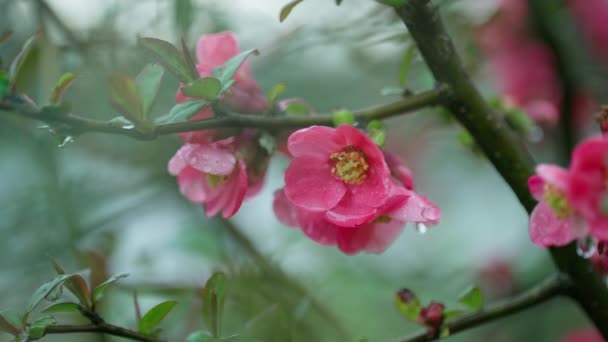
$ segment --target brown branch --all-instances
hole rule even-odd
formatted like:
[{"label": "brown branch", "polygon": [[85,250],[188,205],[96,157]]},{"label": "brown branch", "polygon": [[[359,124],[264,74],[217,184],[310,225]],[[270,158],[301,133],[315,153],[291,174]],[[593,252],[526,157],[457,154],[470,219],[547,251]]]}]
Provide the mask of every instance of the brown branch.
[{"label": "brown branch", "polygon": [[[497,319],[526,310],[560,295],[566,294],[570,288],[571,284],[570,280],[565,276],[559,274],[550,277],[534,287],[512,298],[506,299],[491,305],[490,305],[478,312],[449,321],[444,325],[449,331],[450,336],[456,333],[467,330]],[[402,342],[423,342],[437,340],[439,337],[428,336],[426,332],[421,332],[398,340]]]},{"label": "brown branch", "polygon": [[[57,112],[43,108],[39,109],[12,101],[5,100],[0,102],[0,111],[12,112],[25,117],[50,123],[61,123],[76,134],[91,132],[107,133],[127,136],[141,140],[152,140],[162,135],[184,132],[217,128],[260,128],[275,129],[300,128],[315,125],[331,126],[333,123],[331,114],[324,114],[312,116],[275,117],[234,113],[222,113],[217,117],[203,120],[161,124],[155,126],[149,131],[140,131],[111,122],[91,119],[73,114]],[[440,86],[436,89],[409,96],[400,100],[391,103],[354,112],[355,119],[365,121],[383,119],[414,111],[422,108],[441,104],[445,95],[445,88]]]},{"label": "brown branch", "polygon": [[75,325],[51,325],[45,329],[45,334],[56,334],[79,333],[101,333],[125,338],[137,341],[150,342],[162,342],[163,340],[150,336],[142,334],[136,331],[131,330],[110,324],[104,322],[99,324]]}]

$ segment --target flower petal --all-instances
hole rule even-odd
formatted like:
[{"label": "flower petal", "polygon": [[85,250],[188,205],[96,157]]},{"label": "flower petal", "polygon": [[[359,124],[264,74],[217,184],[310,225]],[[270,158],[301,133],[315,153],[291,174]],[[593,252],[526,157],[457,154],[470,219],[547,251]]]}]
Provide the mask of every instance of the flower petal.
[{"label": "flower petal", "polygon": [[410,190],[410,195],[405,205],[390,212],[388,215],[391,219],[397,220],[403,222],[413,222],[429,224],[436,224],[439,222],[441,215],[441,210],[425,197]]},{"label": "flower petal", "polygon": [[307,236],[316,242],[323,245],[335,245],[339,228],[325,220],[322,213],[321,213],[298,209],[298,213],[297,215],[300,228]]},{"label": "flower petal", "polygon": [[351,255],[363,251],[371,253],[382,253],[390,246],[403,230],[404,223],[396,221],[392,221],[387,223],[372,223],[361,226],[355,229],[343,228],[339,229],[337,237],[337,244],[340,250],[346,254]]},{"label": "flower petal", "polygon": [[555,187],[559,190],[565,193],[568,187],[568,183],[569,177],[568,170],[565,169],[556,165],[548,164],[541,164],[536,167],[536,174],[542,178],[546,183],[550,184]]},{"label": "flower petal", "polygon": [[542,247],[559,246],[563,246],[574,240],[572,225],[572,221],[570,218],[563,220],[559,220],[555,215],[554,211],[544,202],[540,202],[533,211],[530,218],[529,227],[529,232],[532,242],[537,245]]},{"label": "flower petal", "polygon": [[237,55],[240,51],[238,41],[234,33],[230,32],[221,32],[219,33],[211,34],[202,36],[198,41],[196,47],[196,54],[199,66],[199,71],[203,77],[211,75],[213,68],[222,65],[231,58]]},{"label": "flower petal", "polygon": [[274,195],[273,204],[273,210],[278,220],[283,224],[292,227],[298,227],[297,213],[297,209],[286,197],[283,189],[275,191]]},{"label": "flower petal", "polygon": [[326,161],[332,153],[342,151],[346,146],[342,137],[336,133],[335,129],[328,127],[316,126],[312,126],[307,128],[298,130],[289,136],[287,146],[290,153],[293,157],[309,156],[313,156]]},{"label": "flower petal", "polygon": [[354,227],[371,221],[375,216],[377,209],[374,207],[370,207],[359,203],[353,202],[353,198],[350,193],[346,193],[340,202],[330,210],[325,213],[325,219],[330,222],[341,227]]},{"label": "flower petal", "polygon": [[232,152],[212,144],[197,144],[193,146],[187,154],[185,159],[190,166],[202,172],[214,175],[227,175],[231,174],[235,167],[236,159]]},{"label": "flower petal", "polygon": [[346,188],[342,181],[337,180],[331,172],[330,166],[326,161],[310,156],[295,158],[289,166],[285,173],[285,193],[288,199],[295,205],[304,209],[314,211],[323,211],[331,209],[338,204],[346,192]]},{"label": "flower petal", "polygon": [[191,201],[197,203],[203,203],[207,200],[209,194],[206,185],[206,180],[205,175],[201,173],[201,172],[190,167],[186,167],[181,171],[177,177],[178,182],[180,191],[183,195]]}]

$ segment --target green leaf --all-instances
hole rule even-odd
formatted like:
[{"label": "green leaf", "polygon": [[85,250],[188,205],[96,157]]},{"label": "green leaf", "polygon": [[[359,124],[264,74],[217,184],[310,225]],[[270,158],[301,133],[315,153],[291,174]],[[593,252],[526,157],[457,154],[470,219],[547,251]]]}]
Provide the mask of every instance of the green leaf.
[{"label": "green leaf", "polygon": [[406,1],[409,1],[407,0],[377,0],[377,1],[386,5],[392,6],[395,7],[399,7],[405,4]]},{"label": "green leaf", "polygon": [[333,111],[332,116],[333,125],[336,127],[343,124],[350,125],[354,124],[355,121],[354,114],[350,111],[346,109],[340,109],[342,110]]},{"label": "green leaf", "polygon": [[154,38],[139,38],[138,42],[143,47],[152,53],[161,64],[171,73],[184,83],[189,83],[195,79],[191,74],[188,66],[181,52],[172,44],[166,41]]},{"label": "green leaf", "polygon": [[0,312],[0,331],[3,331],[15,336],[19,335],[20,330],[23,325],[23,319],[22,315],[12,310],[4,310]]},{"label": "green leaf", "polygon": [[138,75],[135,80],[141,99],[143,106],[143,118],[147,119],[157,97],[164,72],[164,69],[159,64],[147,64]]},{"label": "green leaf", "polygon": [[32,323],[27,332],[31,340],[36,340],[41,338],[44,336],[46,328],[57,323],[53,317],[49,316],[43,316]]},{"label": "green leaf", "polygon": [[305,103],[298,101],[291,101],[286,107],[283,111],[289,115],[307,115],[310,113],[310,109]]},{"label": "green leaf", "polygon": [[220,94],[222,94],[227,91],[234,82],[229,82],[237,71],[241,64],[246,60],[249,55],[254,54],[260,54],[256,49],[250,49],[245,51],[244,51],[225,62],[219,73],[218,79],[221,81],[222,87]]},{"label": "green leaf", "polygon": [[295,0],[293,1],[292,1],[283,7],[280,12],[279,18],[280,22],[283,22],[289,15],[293,9],[294,8],[304,0]]},{"label": "green leaf", "polygon": [[144,334],[151,334],[158,325],[164,319],[177,303],[176,301],[165,301],[155,306],[151,309],[143,316],[139,322],[138,327],[140,332]]},{"label": "green leaf", "polygon": [[40,286],[34,293],[31,298],[28,306],[25,313],[30,313],[41,301],[54,291],[57,287],[61,286],[64,282],[72,276],[71,274],[63,274],[56,277],[52,280]]},{"label": "green leaf", "polygon": [[210,328],[212,335],[216,338],[221,338],[221,330],[223,310],[224,305],[225,287],[226,278],[224,274],[220,272],[215,272],[206,283],[203,295],[203,319],[208,327]]},{"label": "green leaf", "polygon": [[185,96],[197,98],[203,98],[209,100],[214,100],[218,95],[221,89],[221,85],[220,80],[212,77],[205,77],[207,78],[198,79],[183,87],[182,91]]},{"label": "green leaf", "polygon": [[200,76],[197,68],[191,53],[183,37],[180,39],[182,50],[183,56],[187,66],[190,72],[191,77],[196,80],[196,79],[200,78]]},{"label": "green leaf", "polygon": [[193,7],[192,0],[174,0],[174,16],[175,24],[178,30],[183,34],[189,31],[194,19],[195,8]]},{"label": "green leaf", "polygon": [[10,85],[9,78],[7,73],[1,70],[0,71],[0,99],[4,98],[6,96],[10,93]]},{"label": "green leaf", "polygon": [[371,120],[367,126],[368,134],[373,141],[380,147],[384,146],[386,139],[386,130],[384,125],[382,121],[376,120]]},{"label": "green leaf", "polygon": [[54,304],[48,307],[41,312],[47,313],[66,312],[80,312],[80,305],[76,303],[66,302],[64,303],[60,303]]},{"label": "green leaf", "polygon": [[216,340],[209,332],[205,331],[196,331],[192,333],[187,337],[186,342],[209,342],[216,341]]},{"label": "green leaf", "polygon": [[272,104],[273,103],[286,91],[287,87],[287,83],[285,82],[280,82],[272,87],[268,93],[267,95],[267,99],[268,103]]},{"label": "green leaf", "polygon": [[130,274],[126,273],[121,273],[111,277],[96,287],[93,291],[91,298],[93,303],[97,302],[102,298],[105,291],[108,287],[119,280],[128,276]]},{"label": "green leaf", "polygon": [[69,72],[62,75],[56,83],[52,91],[49,101],[52,104],[58,104],[62,102],[62,99],[65,92],[72,84],[75,80],[77,76],[74,74]]},{"label": "green leaf", "polygon": [[395,303],[400,313],[407,319],[415,322],[417,321],[421,311],[421,307],[419,299],[413,293],[411,299],[410,297],[406,303],[401,299],[399,295],[395,296]]},{"label": "green leaf", "polygon": [[277,146],[277,142],[274,136],[269,133],[265,131],[260,135],[260,136],[258,140],[259,145],[265,150],[268,155],[272,155],[276,150]]},{"label": "green leaf", "polygon": [[381,95],[384,96],[393,96],[397,95],[401,96],[403,93],[404,91],[405,90],[399,87],[385,87],[381,89]]},{"label": "green leaf", "polygon": [[[75,295],[83,306],[87,307],[90,305],[89,298],[89,291],[88,286],[84,278],[80,275],[74,274],[73,276],[66,280],[65,285],[71,293]],[[48,256],[52,263],[57,273],[61,275],[66,273],[64,269],[55,258],[49,255]]]},{"label": "green leaf", "polygon": [[402,87],[406,85],[412,60],[413,60],[414,54],[416,50],[416,46],[413,44],[411,44],[406,51],[403,57],[399,67],[399,83]]},{"label": "green leaf", "polygon": [[144,119],[143,105],[137,84],[130,77],[123,75],[115,75],[110,78],[110,94],[113,107],[120,113],[135,123],[141,123]]},{"label": "green leaf", "polygon": [[202,108],[209,104],[208,102],[201,100],[189,100],[176,105],[171,109],[170,113],[164,116],[160,117],[155,120],[155,123],[159,124],[162,123],[166,123],[181,122],[189,120],[192,116],[199,112]]},{"label": "green leaf", "polygon": [[470,148],[474,146],[474,140],[472,136],[468,131],[464,130],[459,133],[458,138],[459,142],[464,146],[468,148]]},{"label": "green leaf", "polygon": [[477,287],[471,287],[459,296],[459,303],[473,310],[478,310],[482,308],[483,304],[483,295],[481,289]]},{"label": "green leaf", "polygon": [[450,336],[450,330],[448,326],[442,326],[440,330],[439,338],[445,338],[449,336]]},{"label": "green leaf", "polygon": [[9,68],[9,78],[11,85],[15,82],[19,72],[25,61],[27,57],[33,48],[34,44],[41,35],[42,33],[38,32],[32,36],[25,41],[16,57],[13,60]]}]

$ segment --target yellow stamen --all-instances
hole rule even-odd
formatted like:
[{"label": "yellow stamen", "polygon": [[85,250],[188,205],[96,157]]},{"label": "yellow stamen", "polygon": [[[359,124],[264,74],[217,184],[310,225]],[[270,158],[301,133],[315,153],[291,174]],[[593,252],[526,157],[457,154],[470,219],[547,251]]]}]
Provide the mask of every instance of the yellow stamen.
[{"label": "yellow stamen", "polygon": [[564,193],[555,187],[549,184],[545,184],[545,191],[543,197],[543,199],[555,213],[557,218],[561,220],[566,218],[572,215],[573,210]]},{"label": "yellow stamen", "polygon": [[331,170],[331,173],[341,178],[346,184],[362,184],[365,179],[366,179],[369,166],[364,152],[352,146],[348,146],[341,152],[335,152],[330,155],[330,160],[335,163]]}]

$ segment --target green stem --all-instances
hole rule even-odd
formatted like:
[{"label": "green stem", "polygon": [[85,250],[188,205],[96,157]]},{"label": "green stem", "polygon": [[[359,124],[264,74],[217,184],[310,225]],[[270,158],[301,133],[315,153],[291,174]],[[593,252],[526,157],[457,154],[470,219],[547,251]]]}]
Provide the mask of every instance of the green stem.
[{"label": "green stem", "polygon": [[[549,277],[539,284],[532,288],[512,298],[506,299],[486,307],[475,313],[465,316],[457,318],[444,324],[444,327],[448,329],[450,336],[457,333],[515,313],[517,313],[545,302],[555,297],[566,293],[571,284],[568,278],[558,274]],[[424,331],[419,333],[400,339],[401,342],[419,342],[432,341],[440,338],[438,337],[430,336]]]},{"label": "green stem", "polygon": [[[333,118],[332,114],[325,114],[310,116],[271,117],[258,115],[251,115],[235,113],[219,113],[223,115],[214,118],[202,120],[162,124],[154,126],[152,130],[145,132],[123,127],[114,123],[92,119],[67,113],[50,112],[44,108],[38,109],[27,105],[5,100],[0,102],[0,110],[16,113],[22,116],[46,122],[66,124],[70,130],[77,134],[88,132],[96,132],[123,135],[142,140],[152,140],[160,136],[184,132],[218,128],[260,128],[273,129],[300,128],[314,125],[333,126]],[[426,107],[441,104],[444,96],[445,88],[440,87],[436,89],[424,92],[384,105],[354,112],[355,119],[363,121],[378,120],[400,115]]]},{"label": "green stem", "polygon": [[76,325],[51,325],[45,329],[45,334],[57,334],[80,333],[101,333],[126,338],[131,340],[147,342],[162,342],[163,340],[148,336],[135,331],[105,323],[98,324]]},{"label": "green stem", "polygon": [[[527,211],[531,213],[537,202],[530,195],[527,188],[527,178],[533,174],[534,162],[529,154],[504,123],[488,106],[475,87],[464,70],[451,40],[444,27],[436,7],[427,0],[408,0],[401,6],[396,8],[396,12],[408,28],[422,55],[437,81],[449,87],[450,93],[447,107],[469,131],[497,170],[509,185]],[[549,249],[554,261],[560,271],[570,276],[574,284],[571,294],[580,304],[589,317],[593,321],[604,337],[608,338],[608,291],[604,283],[588,261],[578,256],[573,243],[566,247]]]}]

